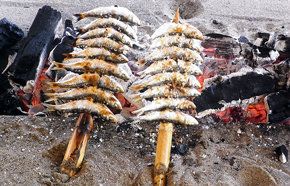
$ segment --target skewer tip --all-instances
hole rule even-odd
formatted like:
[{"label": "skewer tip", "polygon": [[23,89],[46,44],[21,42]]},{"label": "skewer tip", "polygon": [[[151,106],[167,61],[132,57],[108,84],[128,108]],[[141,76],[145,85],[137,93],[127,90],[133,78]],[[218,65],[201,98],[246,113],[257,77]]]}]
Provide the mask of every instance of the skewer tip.
[{"label": "skewer tip", "polygon": [[179,15],[179,8],[177,8],[176,12],[172,21],[174,23],[179,23],[179,18],[180,20]]}]

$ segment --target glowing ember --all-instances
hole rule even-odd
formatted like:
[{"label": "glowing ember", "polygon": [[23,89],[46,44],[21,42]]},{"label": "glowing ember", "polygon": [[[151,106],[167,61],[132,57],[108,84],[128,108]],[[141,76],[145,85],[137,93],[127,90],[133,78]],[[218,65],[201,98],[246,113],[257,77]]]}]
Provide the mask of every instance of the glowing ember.
[{"label": "glowing ember", "polygon": [[245,112],[244,111],[241,107],[229,107],[227,108],[223,111],[219,111],[215,114],[223,121],[226,122],[230,122],[243,121],[244,119]]},{"label": "glowing ember", "polygon": [[246,122],[249,123],[267,123],[267,114],[266,109],[264,104],[258,104],[256,105],[249,105],[246,110],[247,110],[247,115]]}]

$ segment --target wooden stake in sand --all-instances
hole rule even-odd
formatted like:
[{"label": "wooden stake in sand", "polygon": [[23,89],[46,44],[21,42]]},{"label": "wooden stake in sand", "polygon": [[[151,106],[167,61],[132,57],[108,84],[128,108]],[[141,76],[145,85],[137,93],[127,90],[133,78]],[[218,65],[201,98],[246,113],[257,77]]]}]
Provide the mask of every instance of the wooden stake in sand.
[{"label": "wooden stake in sand", "polygon": [[85,154],[85,150],[93,127],[93,119],[91,114],[89,114],[81,113],[77,121],[71,137],[62,163],[61,166],[61,171],[71,176],[75,175],[78,171],[80,167],[83,160]]},{"label": "wooden stake in sand", "polygon": [[161,122],[160,125],[158,133],[157,145],[154,169],[154,184],[157,185],[161,185],[159,186],[165,185],[166,181],[166,175],[168,170],[170,159],[172,139],[173,128],[173,124],[171,123],[165,122]]},{"label": "wooden stake in sand", "polygon": [[[135,119],[151,121],[161,121],[158,134],[157,145],[154,169],[154,185],[162,186],[166,185],[166,177],[169,167],[173,128],[173,123],[177,123],[187,125],[194,125],[198,124],[197,120],[189,114],[182,111],[193,110],[197,107],[191,101],[186,98],[201,94],[196,89],[201,86],[194,76],[197,73],[189,69],[191,65],[196,65],[203,61],[199,53],[198,48],[183,44],[189,41],[189,43],[200,43],[196,40],[201,40],[203,37],[200,31],[188,24],[180,22],[179,12],[178,8],[171,23],[166,23],[158,28],[152,35],[153,43],[155,42],[154,51],[148,56],[138,61],[141,68],[148,66],[141,73],[146,77],[132,84],[131,89],[140,91],[136,97],[136,100],[147,99],[151,99],[152,101],[135,112],[139,115]],[[173,65],[166,65],[170,61],[172,64],[176,64],[176,67],[172,68]],[[157,57],[153,54],[159,55]],[[203,73],[199,70],[200,74]]]}]

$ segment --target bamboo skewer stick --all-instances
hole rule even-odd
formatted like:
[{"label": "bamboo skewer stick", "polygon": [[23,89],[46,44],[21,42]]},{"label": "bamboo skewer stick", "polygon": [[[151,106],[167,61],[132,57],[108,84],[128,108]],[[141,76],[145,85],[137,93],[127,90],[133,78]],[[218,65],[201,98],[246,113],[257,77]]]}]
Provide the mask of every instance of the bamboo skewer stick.
[{"label": "bamboo skewer stick", "polygon": [[77,121],[71,137],[65,153],[63,161],[61,165],[61,172],[68,174],[70,176],[72,176],[76,174],[80,168],[81,164],[83,160],[86,148],[91,132],[93,128],[93,119],[91,114],[83,113],[81,113]]},{"label": "bamboo skewer stick", "polygon": [[158,133],[157,145],[154,169],[154,185],[160,186],[164,186],[166,183],[166,175],[168,170],[170,159],[171,146],[172,142],[173,124],[171,123],[165,122],[161,122],[160,125]]}]

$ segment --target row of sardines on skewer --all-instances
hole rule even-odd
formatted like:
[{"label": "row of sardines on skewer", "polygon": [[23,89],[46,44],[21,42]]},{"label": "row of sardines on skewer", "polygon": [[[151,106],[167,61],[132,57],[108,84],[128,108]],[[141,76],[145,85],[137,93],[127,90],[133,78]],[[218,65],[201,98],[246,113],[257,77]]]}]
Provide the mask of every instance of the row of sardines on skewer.
[{"label": "row of sardines on skewer", "polygon": [[147,56],[138,62],[141,70],[139,72],[140,78],[132,84],[130,88],[135,94],[135,101],[141,100],[144,104],[140,109],[133,112],[137,115],[135,119],[137,120],[154,121],[164,121],[188,125],[195,125],[199,123],[188,111],[195,110],[196,106],[192,101],[192,98],[200,95],[200,92],[196,90],[201,87],[201,86],[195,76],[203,74],[199,67],[199,66],[203,61],[201,54],[202,49],[201,44],[203,37],[202,33],[197,29],[189,24],[180,22],[177,14],[173,21],[162,25],[155,31],[151,37],[153,41],[151,45],[152,53]]},{"label": "row of sardines on skewer", "polygon": [[91,17],[95,18],[92,22],[78,29],[78,34],[73,52],[67,54],[63,62],[53,62],[54,70],[66,70],[75,74],[69,77],[65,77],[59,81],[49,83],[49,89],[53,92],[45,94],[48,98],[46,102],[53,102],[56,104],[43,104],[51,111],[58,111],[72,113],[88,113],[96,115],[99,118],[111,122],[118,122],[114,113],[121,111],[122,107],[119,101],[113,93],[124,93],[122,86],[113,78],[116,77],[125,81],[129,80],[129,76],[127,72],[120,67],[119,64],[128,62],[126,55],[138,38],[134,26],[141,24],[137,16],[126,8],[116,6],[112,7],[101,7],[79,14],[74,14],[79,20],[84,18]]}]

